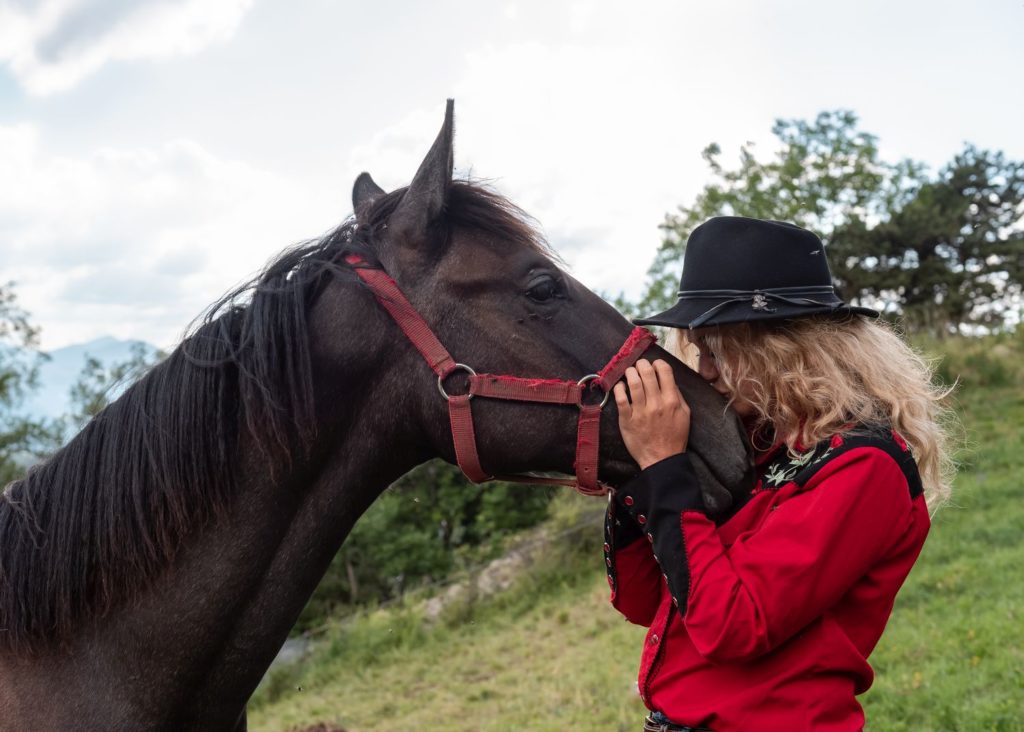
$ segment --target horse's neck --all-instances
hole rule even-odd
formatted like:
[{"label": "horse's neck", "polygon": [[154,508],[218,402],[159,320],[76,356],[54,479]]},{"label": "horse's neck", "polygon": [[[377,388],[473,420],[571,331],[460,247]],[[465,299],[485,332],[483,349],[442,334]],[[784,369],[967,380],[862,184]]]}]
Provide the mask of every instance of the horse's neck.
[{"label": "horse's neck", "polygon": [[[204,675],[198,694],[189,694],[195,717],[207,721],[223,713],[227,722],[242,709],[270,664],[354,523],[385,486],[413,466],[415,460],[410,456],[398,457],[394,441],[384,434],[374,434],[372,442],[348,439],[349,449],[335,451],[334,462],[308,478],[308,484],[259,491],[259,496],[250,501],[244,496],[226,536],[209,535],[189,549],[184,568],[194,577],[178,584],[175,596],[186,611],[192,605],[191,584],[198,578],[204,586],[198,591],[217,598],[221,609],[216,613],[197,612],[206,623],[207,643],[194,642],[191,666]],[[178,630],[188,632],[188,620]]]},{"label": "horse's neck", "polygon": [[[56,654],[46,663],[25,664],[21,670],[48,685],[59,683],[68,704],[62,710],[54,709],[54,727],[70,723],[73,728],[231,729],[355,521],[387,485],[422,459],[423,455],[402,446],[416,443],[405,431],[410,420],[393,401],[390,409],[374,411],[372,430],[365,429],[367,414],[323,438],[333,441],[318,452],[325,457],[280,483],[272,480],[255,454],[241,460],[238,492],[228,515],[186,540],[173,563],[135,603],[112,614],[75,638],[70,655]],[[0,675],[14,670],[0,663]]]}]

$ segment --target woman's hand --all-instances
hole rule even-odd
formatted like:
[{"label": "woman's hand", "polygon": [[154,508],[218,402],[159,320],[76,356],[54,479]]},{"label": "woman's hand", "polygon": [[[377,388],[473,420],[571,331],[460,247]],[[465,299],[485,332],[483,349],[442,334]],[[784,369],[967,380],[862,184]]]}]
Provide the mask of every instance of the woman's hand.
[{"label": "woman's hand", "polygon": [[635,366],[627,369],[625,375],[626,384],[619,382],[613,389],[618,411],[619,427],[627,450],[642,469],[673,455],[685,452],[690,428],[690,410],[675,383],[673,371],[668,363],[662,360],[655,361],[653,365],[645,359],[639,359]]}]

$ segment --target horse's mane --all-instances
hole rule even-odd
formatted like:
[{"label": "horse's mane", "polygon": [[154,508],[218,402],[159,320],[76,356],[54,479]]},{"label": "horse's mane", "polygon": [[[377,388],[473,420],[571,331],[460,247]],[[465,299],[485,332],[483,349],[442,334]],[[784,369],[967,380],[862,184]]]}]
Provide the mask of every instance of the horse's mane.
[{"label": "horse's mane", "polygon": [[[66,642],[82,618],[101,616],[141,592],[172,559],[188,534],[227,513],[236,491],[234,469],[240,433],[246,431],[274,471],[286,469],[293,460],[302,458],[317,433],[307,323],[310,306],[331,276],[357,278],[339,262],[345,253],[356,252],[375,262],[374,243],[406,190],[400,189],[376,199],[358,219],[351,218],[322,238],[297,245],[270,263],[262,273],[212,305],[173,352],[97,416],[52,457],[6,487],[0,499],[0,647],[26,653],[43,642]],[[469,227],[549,253],[522,212],[504,198],[475,183],[455,182],[451,187],[445,216],[448,227]]]}]

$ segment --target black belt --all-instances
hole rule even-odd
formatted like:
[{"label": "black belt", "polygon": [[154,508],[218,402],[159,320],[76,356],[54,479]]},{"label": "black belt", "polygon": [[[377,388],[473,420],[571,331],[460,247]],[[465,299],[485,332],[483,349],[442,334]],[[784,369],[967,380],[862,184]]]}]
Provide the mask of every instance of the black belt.
[{"label": "black belt", "polygon": [[644,721],[643,732],[713,732],[707,728],[699,727],[682,726],[664,722],[656,721],[652,715],[648,715]]}]

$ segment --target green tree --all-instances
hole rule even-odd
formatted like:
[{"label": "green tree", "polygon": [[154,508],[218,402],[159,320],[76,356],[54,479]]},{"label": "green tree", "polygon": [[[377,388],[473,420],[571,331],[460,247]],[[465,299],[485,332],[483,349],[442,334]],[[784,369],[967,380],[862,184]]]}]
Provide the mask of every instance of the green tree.
[{"label": "green tree", "polygon": [[13,283],[0,284],[0,488],[19,476],[29,464],[51,452],[59,442],[58,431],[54,425],[21,414],[19,410],[26,396],[37,386],[39,367],[46,357],[39,350],[39,329],[31,323],[28,313],[18,305]]},{"label": "green tree", "polygon": [[140,343],[133,345],[130,357],[122,362],[107,365],[92,357],[87,357],[77,381],[71,389],[72,412],[57,420],[50,420],[24,414],[22,410],[25,398],[39,386],[39,368],[49,358],[39,350],[39,328],[31,323],[29,314],[18,304],[13,283],[0,285],[0,487],[20,476],[28,466],[51,455],[70,434],[78,430],[122,391],[165,355]]},{"label": "green tree", "polygon": [[640,307],[644,310],[660,309],[674,302],[687,237],[698,224],[715,215],[739,215],[793,222],[819,233],[829,248],[835,282],[842,296],[854,302],[878,306],[893,316],[903,316],[908,326],[937,333],[953,331],[962,323],[996,326],[1017,319],[1024,266],[1020,220],[1024,212],[1024,167],[996,152],[981,151],[969,145],[934,177],[928,175],[924,165],[910,160],[890,163],[880,159],[876,136],[859,129],[856,116],[850,111],[821,112],[813,121],[778,120],[773,127],[779,150],[767,160],[759,160],[751,143],[741,147],[737,168],[723,166],[720,146],[711,143],[703,152],[713,178],[692,203],[665,217],[663,243],[649,272],[648,288]]},{"label": "green tree", "polygon": [[75,383],[71,387],[70,394],[73,411],[64,418],[66,428],[71,432],[76,432],[154,365],[166,357],[166,353],[141,342],[135,342],[130,347],[130,356],[123,361],[107,364],[92,356],[88,355]]},{"label": "green tree", "polygon": [[969,145],[932,179],[922,183],[908,201],[873,226],[857,215],[834,229],[829,238],[830,261],[843,297],[900,313],[908,328],[940,337],[957,331],[962,324],[997,329],[1019,321],[1024,267],[1024,163],[1007,161],[1003,153],[981,150]]},{"label": "green tree", "polygon": [[662,227],[665,236],[649,274],[648,288],[642,304],[645,309],[662,308],[675,302],[686,239],[695,227],[712,216],[733,215],[789,221],[824,234],[855,215],[878,216],[895,202],[905,199],[920,174],[919,167],[907,162],[895,166],[884,163],[879,157],[876,137],[857,128],[857,118],[850,110],[820,113],[814,121],[777,120],[772,129],[780,147],[773,157],[765,161],[758,159],[753,142],[740,147],[738,168],[724,167],[720,145],[712,142],[702,153],[713,177],[693,203],[667,215]]}]

